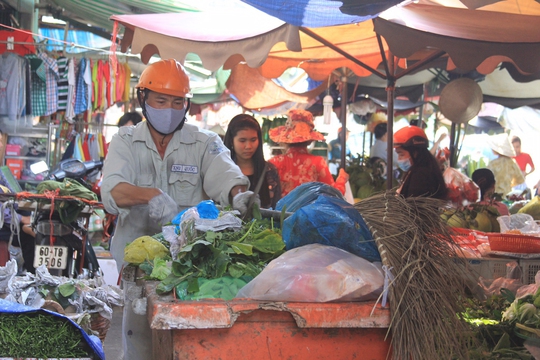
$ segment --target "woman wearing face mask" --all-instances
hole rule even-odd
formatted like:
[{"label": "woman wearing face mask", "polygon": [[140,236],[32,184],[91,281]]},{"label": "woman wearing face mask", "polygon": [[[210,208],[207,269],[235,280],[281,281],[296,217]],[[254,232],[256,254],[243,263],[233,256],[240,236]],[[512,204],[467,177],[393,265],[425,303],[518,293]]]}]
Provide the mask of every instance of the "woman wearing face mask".
[{"label": "woman wearing face mask", "polygon": [[224,139],[225,146],[230,150],[232,159],[240,168],[243,174],[249,178],[250,182],[250,186],[249,190],[254,191],[265,166],[267,170],[261,187],[258,194],[261,201],[261,207],[266,208],[275,208],[277,202],[280,198],[281,190],[279,175],[275,166],[264,159],[262,135],[260,125],[253,116],[245,114],[241,114],[233,117],[228,126]]},{"label": "woman wearing face mask", "polygon": [[447,189],[439,164],[435,158],[428,149],[429,142],[425,133],[422,129],[416,126],[408,126],[401,129],[395,133],[393,138],[394,146],[398,155],[397,164],[405,173],[402,183],[397,192],[405,197],[426,196],[441,199],[446,199]]}]

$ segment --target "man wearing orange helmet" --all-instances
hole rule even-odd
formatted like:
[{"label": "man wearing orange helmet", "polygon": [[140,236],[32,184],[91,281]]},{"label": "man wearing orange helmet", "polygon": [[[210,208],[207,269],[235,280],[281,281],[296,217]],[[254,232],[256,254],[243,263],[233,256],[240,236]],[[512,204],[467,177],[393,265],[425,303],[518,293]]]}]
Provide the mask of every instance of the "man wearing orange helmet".
[{"label": "man wearing orange helmet", "polygon": [[[223,205],[230,205],[243,212],[252,193],[248,191],[249,181],[230,157],[230,153],[217,134],[185,123],[191,96],[189,79],[182,65],[172,58],[153,63],[144,70],[137,85],[137,96],[147,121],[140,123],[133,127],[122,127],[111,140],[104,164],[101,194],[104,205],[108,212],[119,215],[111,245],[111,252],[120,270],[123,263],[125,245],[143,235],[152,235],[162,231],[162,226],[168,223],[182,210],[196,205],[203,200],[212,199]],[[126,298],[123,323],[123,343],[125,359],[152,359],[151,335],[146,316],[142,314],[135,314],[131,308],[131,299]]]},{"label": "man wearing orange helmet", "polygon": [[416,126],[407,126],[397,131],[394,135],[393,142],[398,156],[397,163],[398,167],[405,172],[403,180],[400,187],[397,192],[405,197],[424,196],[441,199],[445,199],[448,191],[439,165],[435,158],[428,149],[429,142],[424,130]]}]

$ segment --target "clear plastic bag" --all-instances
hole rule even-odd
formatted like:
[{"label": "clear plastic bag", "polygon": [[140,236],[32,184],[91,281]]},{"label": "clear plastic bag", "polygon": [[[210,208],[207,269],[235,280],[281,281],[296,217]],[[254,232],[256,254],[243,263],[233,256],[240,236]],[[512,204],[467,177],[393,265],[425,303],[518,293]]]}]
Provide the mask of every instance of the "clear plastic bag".
[{"label": "clear plastic bag", "polygon": [[515,214],[496,217],[500,225],[500,233],[508,233],[525,234],[536,235],[540,233],[540,228],[531,215],[522,213],[518,213],[520,214]]},{"label": "clear plastic bag", "polygon": [[249,298],[257,300],[274,301],[317,302],[346,301],[363,301],[376,299],[383,291],[384,275],[380,263],[372,263],[362,258],[336,247],[317,244],[312,244],[290,250],[275,259],[256,277],[238,292],[237,298]]}]

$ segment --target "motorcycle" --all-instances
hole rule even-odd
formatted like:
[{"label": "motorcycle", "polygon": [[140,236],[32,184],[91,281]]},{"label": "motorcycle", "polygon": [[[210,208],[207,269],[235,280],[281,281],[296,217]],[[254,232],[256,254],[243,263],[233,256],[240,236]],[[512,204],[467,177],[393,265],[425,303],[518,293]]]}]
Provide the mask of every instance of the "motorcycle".
[{"label": "motorcycle", "polygon": [[[88,236],[88,227],[91,213],[96,205],[86,205],[80,212],[76,219],[68,223],[62,221],[62,217],[58,210],[50,209],[54,204],[46,204],[34,210],[32,225],[35,234],[35,249],[33,265],[36,268],[44,264],[52,275],[63,276],[70,278],[92,278],[101,273],[97,257]],[[89,161],[83,162],[76,159],[67,159],[60,162],[44,179],[62,182],[67,178],[74,179],[91,191],[93,187],[92,179],[100,172],[103,165],[103,161]],[[78,202],[78,200],[63,199],[62,201],[73,202]]]}]

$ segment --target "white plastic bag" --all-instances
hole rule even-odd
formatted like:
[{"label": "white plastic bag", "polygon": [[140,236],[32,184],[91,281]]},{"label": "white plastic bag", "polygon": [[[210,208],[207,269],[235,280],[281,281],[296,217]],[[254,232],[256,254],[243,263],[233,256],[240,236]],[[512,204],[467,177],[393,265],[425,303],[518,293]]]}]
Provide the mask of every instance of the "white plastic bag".
[{"label": "white plastic bag", "polygon": [[289,250],[273,261],[255,278],[239,291],[236,298],[249,298],[259,300],[278,301],[313,302],[348,301],[363,301],[375,299],[381,294],[384,282],[384,275],[380,263],[372,263],[367,260],[336,247],[318,244],[311,244]]}]

